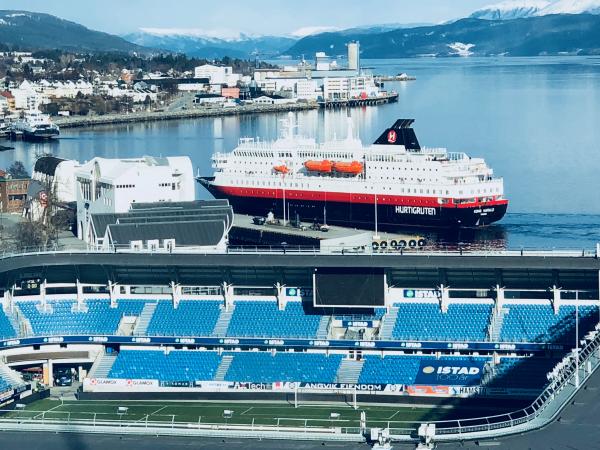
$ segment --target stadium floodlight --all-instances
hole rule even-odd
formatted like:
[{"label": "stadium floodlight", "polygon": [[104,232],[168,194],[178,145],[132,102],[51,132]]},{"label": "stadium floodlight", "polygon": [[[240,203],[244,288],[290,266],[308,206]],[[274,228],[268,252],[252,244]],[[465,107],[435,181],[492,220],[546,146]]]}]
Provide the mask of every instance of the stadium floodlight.
[{"label": "stadium floodlight", "polygon": [[15,409],[18,410],[24,410],[26,408],[26,404],[18,403],[15,405]]}]

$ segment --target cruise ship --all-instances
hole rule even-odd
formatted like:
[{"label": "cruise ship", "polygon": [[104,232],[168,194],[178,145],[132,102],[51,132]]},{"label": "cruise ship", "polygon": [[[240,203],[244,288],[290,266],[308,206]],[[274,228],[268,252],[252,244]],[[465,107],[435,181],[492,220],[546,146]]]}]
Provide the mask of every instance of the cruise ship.
[{"label": "cruise ship", "polygon": [[471,157],[464,153],[454,153],[442,148],[422,148],[412,127],[413,119],[399,119],[370,146],[364,146],[358,138],[354,137],[350,121],[347,137],[322,143],[295,134],[291,117],[287,122],[281,137],[271,143],[251,138],[241,138],[237,148],[228,153],[214,153],[213,158],[214,176],[197,178],[215,197],[228,199],[237,213],[263,216],[271,212],[285,221],[290,219],[368,229],[392,229],[403,226],[428,226],[440,228],[485,226],[501,219],[507,211],[508,200],[504,198],[503,179],[493,176],[493,170],[480,158]]},{"label": "cruise ship", "polygon": [[51,122],[49,115],[43,113],[37,110],[29,110],[25,112],[23,117],[14,122],[12,129],[13,133],[18,134],[22,134],[23,139],[36,140],[53,138],[59,136],[59,127]]}]

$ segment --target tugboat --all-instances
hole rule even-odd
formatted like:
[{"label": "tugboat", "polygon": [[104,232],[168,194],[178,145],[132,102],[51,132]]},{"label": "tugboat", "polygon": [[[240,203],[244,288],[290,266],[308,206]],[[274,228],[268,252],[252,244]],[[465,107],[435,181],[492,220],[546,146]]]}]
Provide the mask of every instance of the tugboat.
[{"label": "tugboat", "polygon": [[357,228],[374,229],[377,221],[380,229],[396,230],[404,226],[428,226],[438,228],[481,227],[500,220],[506,213],[508,202],[504,197],[503,179],[494,176],[493,171],[482,158],[471,157],[464,153],[454,153],[442,148],[425,148],[420,145],[412,125],[413,119],[401,119],[385,130],[371,146],[364,146],[353,134],[350,121],[347,138],[317,144],[314,139],[297,136],[293,131],[295,127],[290,118],[286,123],[283,135],[276,141],[269,143],[248,138],[240,139],[238,147],[228,153],[217,153],[213,155],[214,176],[196,179],[217,198],[227,198],[237,213],[260,216],[271,210],[278,216],[298,217],[303,221],[323,223],[325,210],[328,224]]}]

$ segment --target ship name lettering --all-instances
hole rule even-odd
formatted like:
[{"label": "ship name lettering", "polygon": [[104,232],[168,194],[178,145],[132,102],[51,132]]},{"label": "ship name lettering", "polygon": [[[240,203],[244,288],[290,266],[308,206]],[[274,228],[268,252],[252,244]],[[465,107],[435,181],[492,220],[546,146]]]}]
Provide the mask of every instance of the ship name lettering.
[{"label": "ship name lettering", "polygon": [[432,216],[436,215],[436,209],[432,207],[407,206],[406,206],[396,206],[394,211],[398,214],[407,214],[424,215],[428,215]]}]

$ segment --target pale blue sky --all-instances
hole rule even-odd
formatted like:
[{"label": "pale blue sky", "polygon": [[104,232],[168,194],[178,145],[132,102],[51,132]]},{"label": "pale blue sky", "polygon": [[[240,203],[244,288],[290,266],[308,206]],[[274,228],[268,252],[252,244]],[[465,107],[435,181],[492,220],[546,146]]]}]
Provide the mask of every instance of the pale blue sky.
[{"label": "pale blue sky", "polygon": [[330,26],[344,28],[368,24],[395,23],[435,23],[466,16],[475,9],[494,2],[494,0],[228,0],[224,1],[206,0],[0,0],[0,9],[18,9],[49,13],[77,22],[94,29],[115,33],[130,32],[142,27],[159,28],[195,28],[209,30],[225,29],[258,34],[288,34],[301,27]]}]

